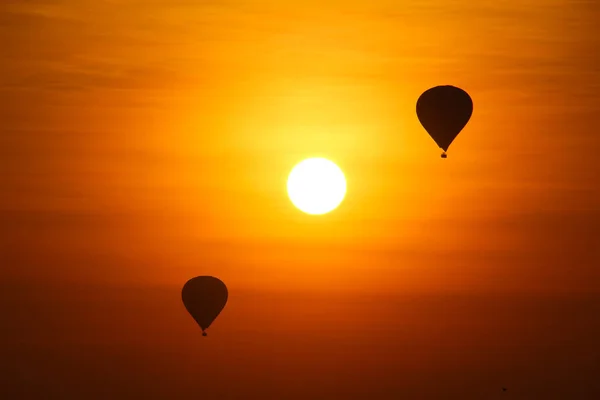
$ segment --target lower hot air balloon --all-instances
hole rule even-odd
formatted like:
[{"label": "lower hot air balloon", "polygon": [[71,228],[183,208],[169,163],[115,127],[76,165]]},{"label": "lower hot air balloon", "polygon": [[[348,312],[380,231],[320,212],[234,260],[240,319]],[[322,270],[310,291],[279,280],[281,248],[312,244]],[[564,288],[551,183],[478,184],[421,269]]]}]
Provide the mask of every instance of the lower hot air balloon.
[{"label": "lower hot air balloon", "polygon": [[470,119],[473,111],[473,103],[471,98],[463,89],[448,85],[443,86],[437,86],[429,89],[422,94],[417,101],[416,110],[418,118],[422,125],[440,148],[444,151],[441,156],[443,159],[447,157],[448,148]]},{"label": "lower hot air balloon", "polygon": [[198,324],[202,330],[202,335],[207,336],[205,331],[210,326],[226,305],[228,297],[228,291],[226,286],[220,279],[210,276],[199,276],[191,279],[186,282],[182,289],[182,300],[186,309]]}]

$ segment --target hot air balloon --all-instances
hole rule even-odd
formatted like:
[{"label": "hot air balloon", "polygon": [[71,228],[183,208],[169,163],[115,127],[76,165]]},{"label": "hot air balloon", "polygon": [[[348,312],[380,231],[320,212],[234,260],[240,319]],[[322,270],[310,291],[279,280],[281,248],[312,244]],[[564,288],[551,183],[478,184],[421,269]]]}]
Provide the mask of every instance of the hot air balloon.
[{"label": "hot air balloon", "polygon": [[470,119],[473,111],[473,102],[469,95],[462,89],[448,85],[443,86],[437,86],[429,89],[422,94],[417,101],[416,110],[418,118],[422,125],[440,148],[444,151],[441,156],[443,159],[447,157],[446,153],[448,148]]},{"label": "hot air balloon", "polygon": [[202,330],[202,335],[207,336],[205,331],[212,323],[224,308],[228,298],[228,291],[226,286],[220,279],[210,276],[199,276],[191,279],[186,282],[182,289],[182,300],[186,309],[198,324]]}]

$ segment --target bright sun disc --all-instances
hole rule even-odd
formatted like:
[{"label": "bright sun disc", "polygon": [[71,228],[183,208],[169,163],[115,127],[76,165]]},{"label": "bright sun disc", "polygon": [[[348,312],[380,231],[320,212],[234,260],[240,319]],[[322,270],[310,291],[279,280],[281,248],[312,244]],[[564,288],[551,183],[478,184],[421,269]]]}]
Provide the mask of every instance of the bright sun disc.
[{"label": "bright sun disc", "polygon": [[345,196],[346,192],[346,181],[343,172],[336,164],[329,160],[322,158],[311,158],[302,161],[293,168],[289,175],[287,183],[288,194],[292,202],[297,208],[306,213],[316,215],[324,214],[333,210],[341,203]]}]

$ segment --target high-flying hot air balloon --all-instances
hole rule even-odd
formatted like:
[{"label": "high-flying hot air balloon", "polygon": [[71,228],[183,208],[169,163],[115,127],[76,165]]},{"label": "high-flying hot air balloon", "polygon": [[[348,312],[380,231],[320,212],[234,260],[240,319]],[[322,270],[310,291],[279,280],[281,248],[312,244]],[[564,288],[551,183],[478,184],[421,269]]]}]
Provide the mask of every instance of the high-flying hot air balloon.
[{"label": "high-flying hot air balloon", "polygon": [[453,141],[470,119],[473,111],[473,103],[471,98],[463,89],[448,85],[443,86],[437,86],[429,89],[422,94],[417,101],[416,110],[418,118],[422,125],[440,148],[444,150],[441,156],[443,158],[447,157],[446,152]]},{"label": "high-flying hot air balloon", "polygon": [[202,329],[202,335],[207,336],[205,331],[212,323],[224,308],[228,298],[228,291],[226,286],[220,279],[210,276],[199,276],[191,279],[186,282],[182,289],[182,300],[187,310]]}]

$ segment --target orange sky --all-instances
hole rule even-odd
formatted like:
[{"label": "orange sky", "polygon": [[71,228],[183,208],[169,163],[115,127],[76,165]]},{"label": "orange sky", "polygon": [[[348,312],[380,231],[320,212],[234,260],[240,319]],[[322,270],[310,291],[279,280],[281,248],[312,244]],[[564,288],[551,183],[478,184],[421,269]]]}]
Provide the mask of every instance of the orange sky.
[{"label": "orange sky", "polygon": [[[372,290],[389,283],[404,289],[440,289],[447,284],[486,290],[501,283],[506,289],[597,290],[599,199],[595,125],[599,62],[593,15],[599,11],[592,3],[548,2],[542,11],[521,2],[458,3],[414,2],[400,8],[393,2],[253,2],[221,2],[203,5],[182,1],[63,1],[3,2],[2,145],[4,192],[2,199],[10,277],[34,276],[64,280],[146,281],[156,283],[178,283],[196,273],[219,274],[239,286],[311,284],[306,275],[319,272],[324,280],[363,285],[361,275],[372,275]],[[338,211],[325,217],[309,217],[294,210],[285,193],[285,179],[294,163],[315,154],[333,159],[347,173],[348,197]],[[474,117],[453,145],[446,163],[415,117],[415,101],[426,87],[449,83],[466,89],[475,101]],[[99,257],[120,259],[124,267],[87,266]],[[472,271],[460,281],[450,277],[466,267]]]},{"label": "orange sky", "polygon": [[[305,293],[327,291],[355,296],[398,293],[463,294],[519,293],[573,296],[600,292],[600,172],[598,165],[600,84],[600,9],[596,1],[540,0],[471,1],[411,0],[282,1],[96,0],[2,0],[0,7],[0,156],[2,265],[0,283],[118,287],[170,287],[175,292],[191,276],[209,274],[223,278],[232,292]],[[285,179],[296,162],[311,156],[329,157],[343,169],[349,184],[346,199],[334,213],[318,217],[302,214],[287,199]],[[448,83],[467,90],[474,101],[474,116],[450,148],[447,160],[416,119],[415,102],[424,89]]]}]

